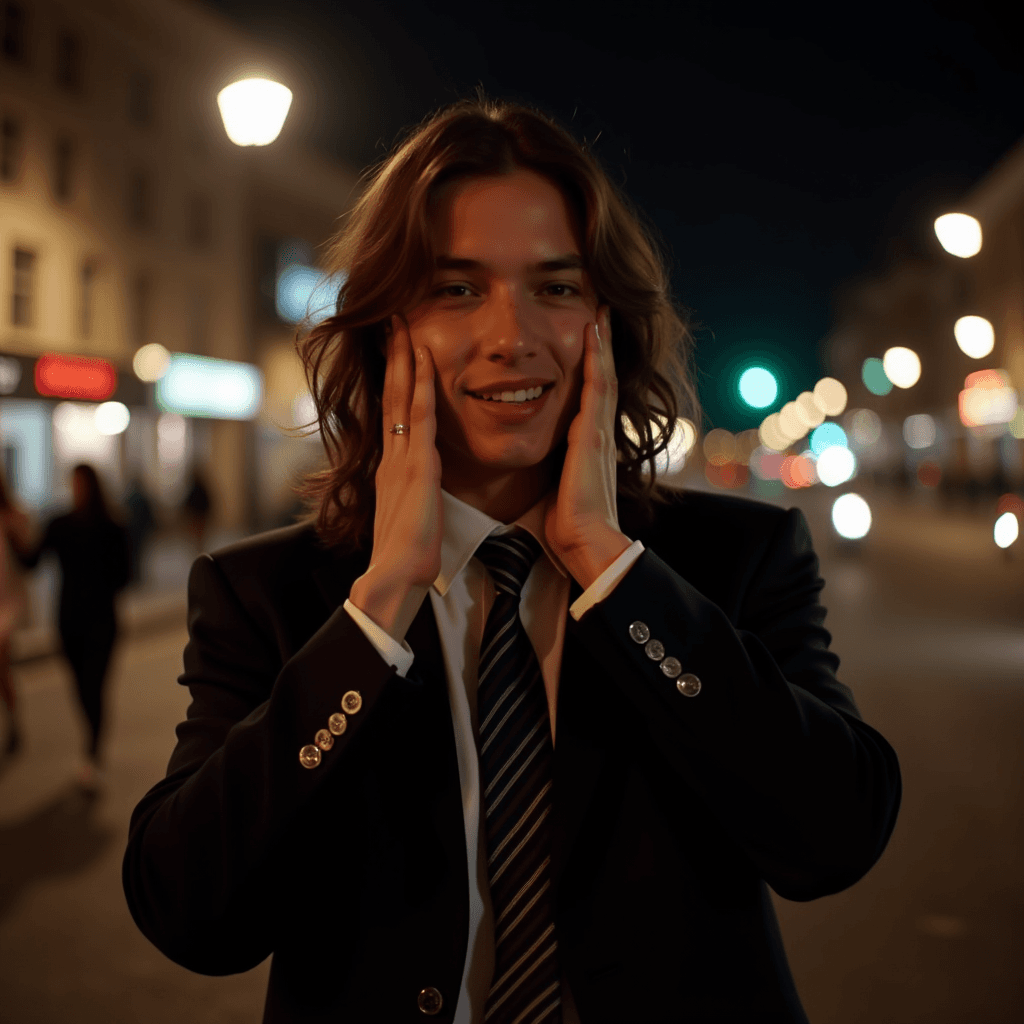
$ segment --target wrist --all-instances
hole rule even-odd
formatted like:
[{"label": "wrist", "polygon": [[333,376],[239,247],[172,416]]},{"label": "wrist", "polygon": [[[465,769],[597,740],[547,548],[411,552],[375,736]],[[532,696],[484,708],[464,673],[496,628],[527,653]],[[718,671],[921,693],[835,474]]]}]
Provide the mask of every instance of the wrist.
[{"label": "wrist", "polygon": [[584,544],[561,557],[564,566],[582,588],[586,591],[633,543],[626,535],[617,530],[611,529],[594,535]]},{"label": "wrist", "polygon": [[403,640],[429,588],[411,583],[371,567],[353,583],[349,596],[350,601],[390,636],[399,642]]}]

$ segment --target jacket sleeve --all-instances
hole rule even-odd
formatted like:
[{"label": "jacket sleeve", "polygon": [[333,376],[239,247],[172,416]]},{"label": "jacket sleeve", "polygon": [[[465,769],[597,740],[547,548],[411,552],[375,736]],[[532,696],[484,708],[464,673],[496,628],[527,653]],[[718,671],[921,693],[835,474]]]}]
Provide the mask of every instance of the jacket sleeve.
[{"label": "jacket sleeve", "polygon": [[[133,813],[122,875],[128,905],[139,928],[168,957],[190,970],[207,974],[227,974],[251,969],[273,952],[273,878],[297,842],[316,835],[316,795],[337,772],[344,772],[347,756],[371,722],[388,687],[406,685],[382,659],[341,607],[283,666],[274,644],[247,614],[216,560],[205,554],[194,563],[189,582],[188,640],[180,683],[189,687],[192,699],[165,776],[140,802]],[[299,750],[312,742],[349,689],[360,693],[363,707],[347,717],[347,727],[313,770],[300,765]]]},{"label": "jacket sleeve", "polygon": [[[839,660],[828,648],[830,637],[823,625],[825,611],[817,598],[823,585],[805,517],[795,508],[781,516],[762,559],[749,576],[735,621],[648,548],[612,593],[581,620],[587,642],[620,671],[613,673],[626,699],[636,707],[662,755],[677,777],[697,794],[765,880],[784,899],[807,900],[838,892],[860,879],[881,856],[894,826],[902,792],[897,756],[883,737],[862,721],[849,690],[835,678]],[[699,693],[687,696],[680,684],[690,674],[700,681]],[[663,644],[663,654],[646,648],[651,639]],[[642,629],[629,630],[638,621],[649,629],[649,640]],[[662,658],[677,659],[679,674],[671,661],[662,669]]]}]

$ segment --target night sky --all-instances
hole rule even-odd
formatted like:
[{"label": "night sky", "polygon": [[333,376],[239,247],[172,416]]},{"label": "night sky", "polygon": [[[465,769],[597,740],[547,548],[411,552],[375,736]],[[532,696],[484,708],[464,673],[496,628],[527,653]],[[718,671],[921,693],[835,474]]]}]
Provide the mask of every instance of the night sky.
[{"label": "night sky", "polygon": [[212,5],[257,37],[278,47],[304,68],[304,116],[317,146],[360,167],[381,158],[406,126],[482,84],[490,95],[525,101],[545,109],[592,146],[600,161],[646,215],[670,255],[676,300],[689,309],[697,340],[698,379],[708,425],[736,429],[756,425],[768,410],[746,415],[724,396],[750,353],[760,350],[787,376],[775,408],[813,384],[822,372],[819,343],[831,325],[834,288],[851,278],[880,271],[899,254],[937,250],[930,222],[951,208],[1024,133],[1024,61],[1013,16],[984,3],[792,4],[702,3],[470,3],[463,0],[365,0],[360,4],[322,0],[216,0]]}]

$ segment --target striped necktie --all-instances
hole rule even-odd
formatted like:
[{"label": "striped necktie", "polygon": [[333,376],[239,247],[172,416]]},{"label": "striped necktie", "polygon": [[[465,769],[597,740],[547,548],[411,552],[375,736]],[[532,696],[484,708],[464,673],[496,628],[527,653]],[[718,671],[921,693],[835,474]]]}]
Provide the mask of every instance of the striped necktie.
[{"label": "striped necktie", "polygon": [[558,1024],[561,1020],[560,980],[551,885],[551,828],[553,749],[547,700],[539,663],[519,616],[520,592],[542,547],[526,530],[520,529],[485,539],[475,553],[494,580],[496,595],[484,629],[478,675],[479,757],[486,827],[489,884],[495,920],[495,969],[485,1009],[485,1020],[494,1024]]}]

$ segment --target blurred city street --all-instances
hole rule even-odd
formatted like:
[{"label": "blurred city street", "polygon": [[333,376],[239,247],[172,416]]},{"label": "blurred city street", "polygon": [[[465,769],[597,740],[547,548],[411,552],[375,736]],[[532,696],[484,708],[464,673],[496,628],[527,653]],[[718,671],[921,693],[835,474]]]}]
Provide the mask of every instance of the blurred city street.
[{"label": "blurred city street", "polygon": [[[806,510],[820,555],[834,648],[842,659],[840,678],[853,688],[863,715],[889,739],[901,757],[905,795],[896,832],[882,860],[862,882],[843,894],[805,905],[776,901],[798,989],[813,1024],[1020,1022],[1024,1008],[1024,883],[1019,866],[1024,837],[1024,672],[1024,561],[995,548],[988,511],[947,510],[873,494],[874,528],[859,550],[839,544],[828,521],[828,493],[818,489],[783,495]],[[163,773],[188,696],[176,684],[185,639],[180,588],[167,596],[168,615],[125,638],[114,657],[108,786],[92,801],[73,786],[82,734],[63,661],[45,656],[15,666],[27,731],[25,750],[0,768],[0,1016],[2,1024],[250,1023],[261,1019],[267,964],[241,976],[207,979],[167,962],[136,930],[123,899],[119,874],[129,816],[136,801]]]}]

